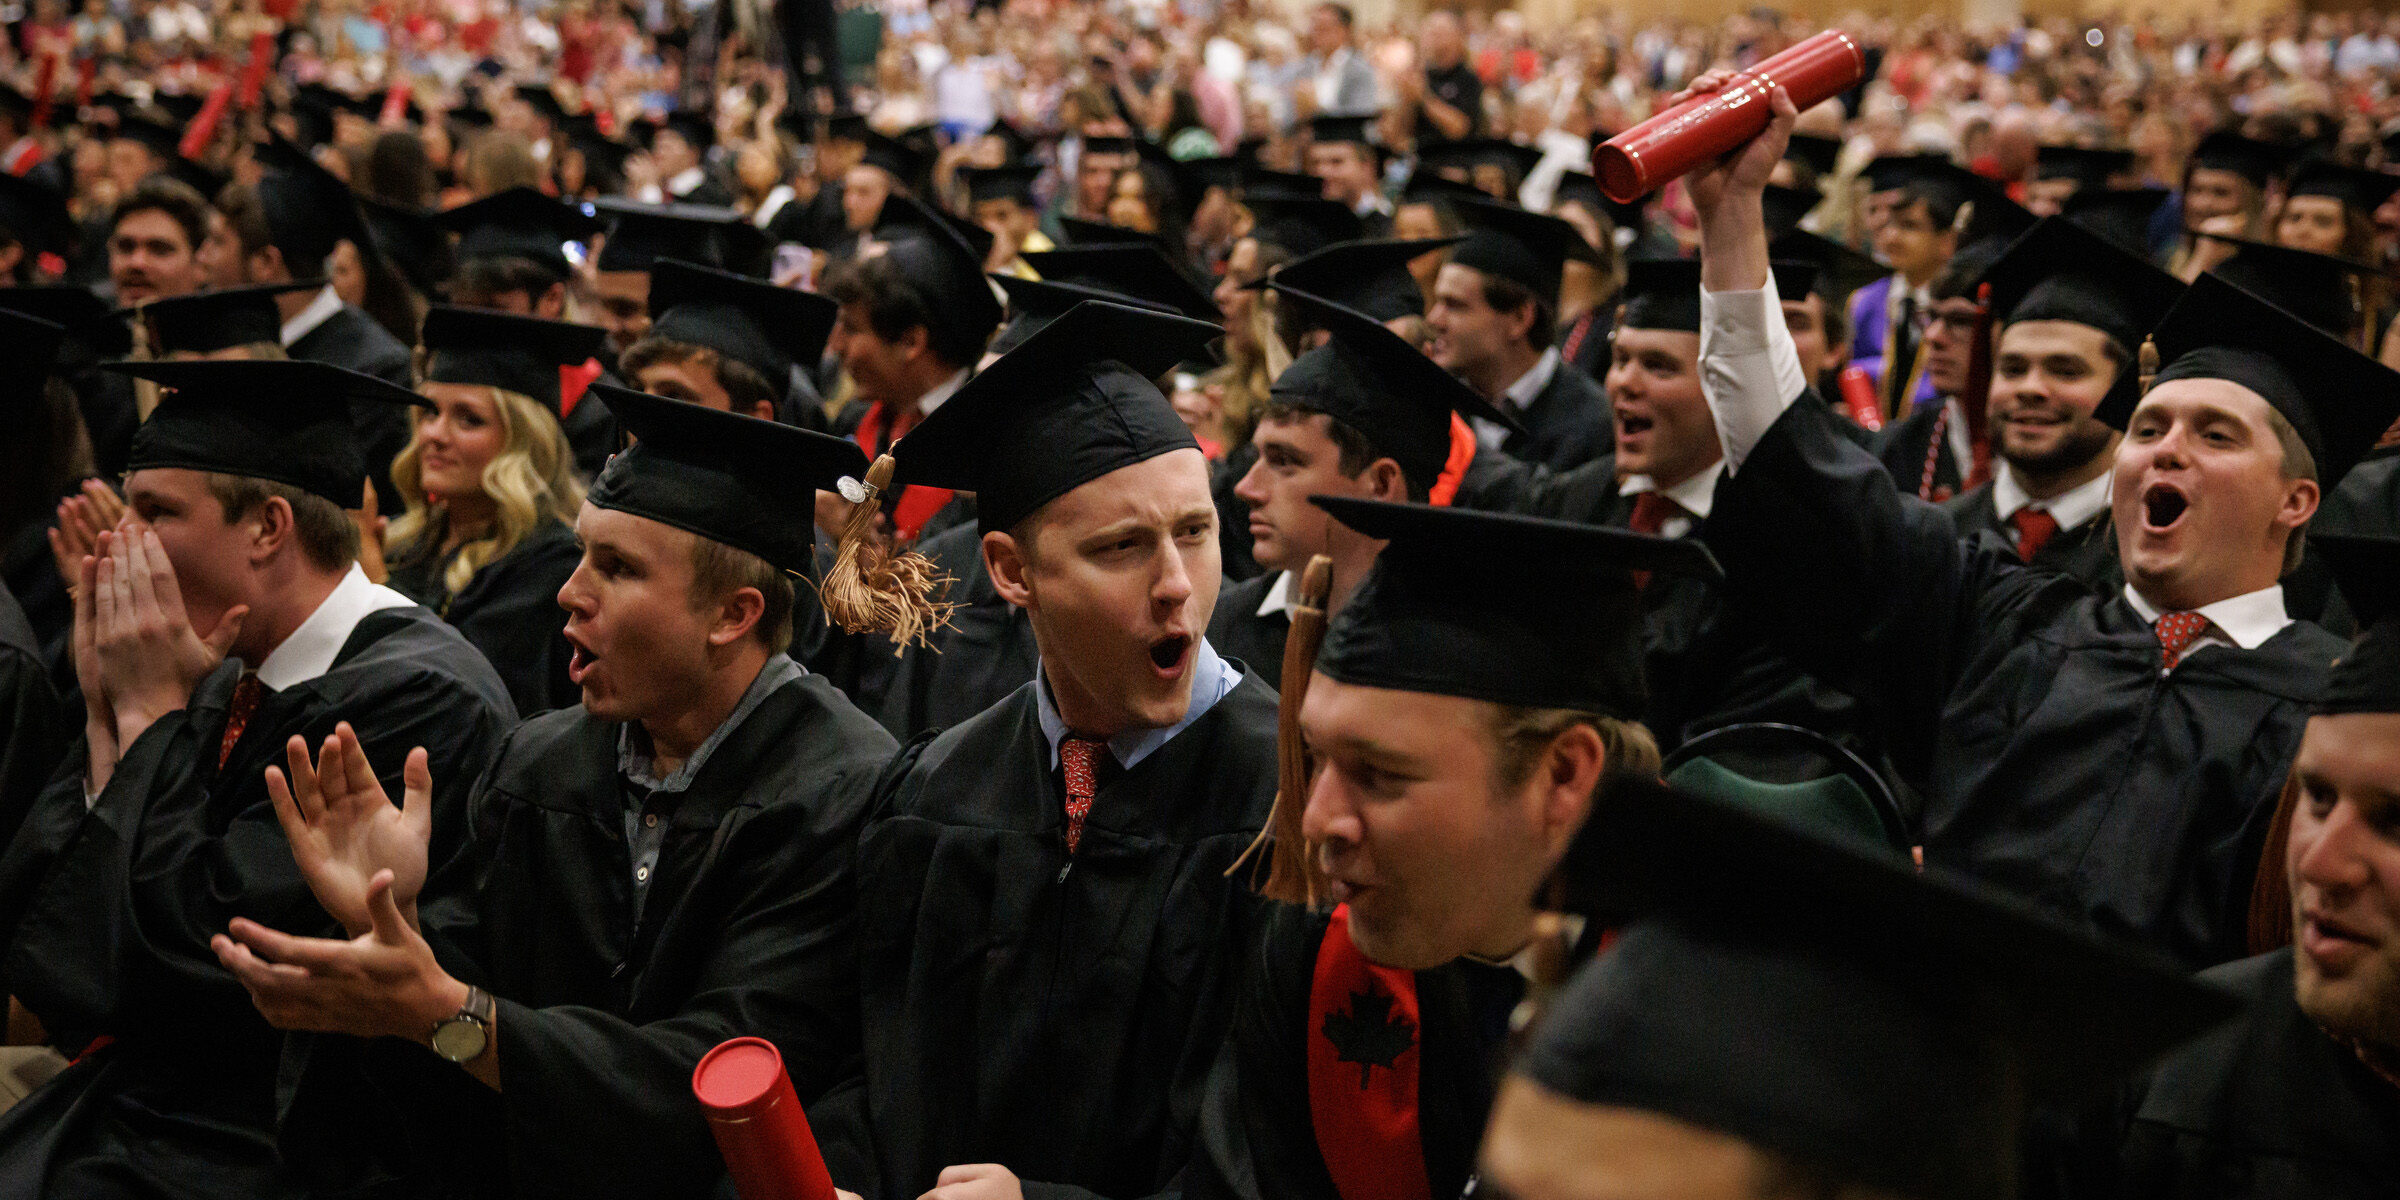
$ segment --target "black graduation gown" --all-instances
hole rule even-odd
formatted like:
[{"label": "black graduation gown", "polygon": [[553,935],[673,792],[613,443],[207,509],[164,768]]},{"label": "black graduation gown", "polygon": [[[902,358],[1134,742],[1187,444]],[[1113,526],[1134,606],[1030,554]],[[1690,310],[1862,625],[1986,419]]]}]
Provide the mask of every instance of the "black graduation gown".
[{"label": "black graduation gown", "polygon": [[[1802,669],[1776,647],[1764,614],[1737,595],[1708,582],[1680,575],[1655,575],[1643,591],[1645,677],[1651,694],[1642,721],[1667,753],[1702,733],[1731,724],[1762,722],[1790,724],[1814,730],[1859,752],[1870,763],[1880,758],[1867,723],[1849,694]],[[1620,495],[1612,454],[1567,472],[1550,472],[1493,455],[1480,455],[1460,498],[1463,506],[1629,529],[1637,497]],[[1695,519],[1686,535],[1708,543],[1708,520]]]},{"label": "black graduation gown", "polygon": [[51,683],[48,666],[33,631],[9,590],[0,584],[0,846],[14,834],[64,756],[73,720]]},{"label": "black graduation gown", "polygon": [[2400,536],[2400,450],[2383,450],[2372,455],[2344,475],[2327,496],[2314,522],[2316,528],[2376,536]]},{"label": "black graduation gown", "polygon": [[900,739],[951,727],[999,703],[1034,677],[1040,654],[1026,611],[1002,598],[991,583],[980,552],[981,532],[972,522],[921,541],[917,548],[954,579],[947,596],[955,604],[949,625],[935,634],[931,648],[911,646],[903,653],[891,688],[884,696],[879,716],[885,727]]},{"label": "black graduation gown", "polygon": [[[405,388],[413,387],[411,350],[361,309],[347,304],[285,348],[289,358],[327,363],[373,376]],[[367,463],[369,479],[377,491],[379,511],[389,515],[402,511],[402,501],[389,476],[390,461],[405,447],[411,435],[412,410],[402,405],[362,403],[352,405],[352,417]]]},{"label": "black graduation gown", "polygon": [[2295,999],[2293,952],[2287,948],[2217,968],[2200,977],[2236,990],[2251,1002],[2244,1016],[2176,1052],[2131,1095],[2131,1121],[2116,1155],[2116,1179],[2083,1195],[2154,1200],[2384,1199],[2400,1193],[2400,1092],[2302,1014]]},{"label": "black graduation gown", "polygon": [[1030,1197],[1149,1195],[1170,1187],[1189,1157],[1206,1077],[1228,1030],[1239,971],[1265,909],[1244,878],[1224,874],[1264,823],[1275,789],[1276,694],[1252,673],[1189,727],[1126,771],[1106,765],[1075,857],[1064,848],[1063,784],[1037,722],[1034,683],[961,726],[909,745],[895,761],[859,849],[864,1076],[810,1112],[836,1184],[874,1200],[914,1200],[951,1164],[998,1162],[1020,1175]]},{"label": "black graduation gown", "polygon": [[484,565],[456,595],[449,594],[441,578],[455,555],[429,554],[392,565],[388,585],[440,614],[486,657],[501,677],[519,714],[530,715],[579,704],[581,690],[567,679],[572,649],[562,636],[566,614],[557,601],[558,592],[580,563],[581,552],[572,529],[560,522],[547,519],[507,554]]},{"label": "black graduation gown", "polygon": [[2304,723],[2342,642],[2309,623],[2296,621],[2253,650],[2207,647],[2162,676],[2156,635],[2122,596],[2097,596],[2071,578],[2029,569],[1998,545],[1961,543],[1947,512],[1898,493],[1880,466],[1835,431],[1837,417],[1806,392],[1773,424],[1740,470],[1721,483],[1706,536],[1735,590],[1760,598],[1784,649],[1805,667],[1841,680],[1877,715],[1905,777],[1927,796],[1923,833],[1926,859],[1964,870],[2112,935],[2143,941],[2198,968],[2242,957],[2247,905],[2261,846]]},{"label": "black graduation gown", "polygon": [[1290,618],[1281,612],[1261,616],[1259,609],[1281,572],[1273,572],[1222,587],[1207,630],[1207,639],[1220,654],[1243,663],[1262,678],[1280,683],[1283,659],[1290,630]]},{"label": "black graduation gown", "polygon": [[1568,470],[1608,453],[1613,449],[1612,409],[1597,381],[1563,363],[1527,406],[1516,413],[1524,432],[1511,432],[1499,448],[1515,458],[1561,470]]},{"label": "black graduation gown", "polygon": [[[1250,954],[1226,1052],[1211,1078],[1200,1125],[1200,1146],[1185,1179],[1186,1200],[1342,1200],[1320,1150],[1313,1122],[1307,1049],[1309,1038],[1327,1035],[1310,1027],[1312,981],[1330,918],[1292,906],[1278,906]],[[1421,1051],[1416,1115],[1431,1197],[1462,1196],[1474,1175],[1476,1156],[1502,1068],[1509,1017],[1524,988],[1515,969],[1462,960],[1414,974],[1419,1008],[1416,1042]]]},{"label": "black graduation gown", "polygon": [[324,675],[265,697],[220,772],[214,766],[240,664],[227,661],[198,686],[187,708],[163,716],[128,748],[88,816],[83,799],[84,749],[78,740],[0,863],[0,984],[34,1013],[60,1049],[73,1055],[103,1036],[115,1038],[0,1116],[0,1197],[86,1194],[114,1184],[108,1195],[253,1197],[297,1194],[272,1152],[274,1082],[282,1035],[268,1026],[207,944],[237,914],[287,932],[324,935],[335,930],[299,875],[266,793],[262,769],[283,762],[285,741],[296,733],[317,746],[340,720],[352,720],[388,794],[398,797],[406,752],[421,744],[434,754],[434,863],[446,862],[462,843],[467,790],[516,718],[500,680],[457,632],[420,607],[374,611],[360,621]]},{"label": "black graduation gown", "polygon": [[[2111,518],[2106,510],[2073,529],[2061,529],[2046,542],[2029,563],[2037,568],[2058,572],[2081,581],[2100,595],[2116,595],[2124,585]],[[1999,516],[1992,494],[1992,485],[1987,483],[1942,503],[1963,537],[1972,538],[1985,534],[1999,539],[2003,547],[2015,548],[2015,528]]]},{"label": "black graduation gown", "polygon": [[1935,456],[1933,482],[1935,497],[1949,497],[1958,494],[1965,476],[1945,434],[1937,448],[1934,437],[1943,430],[1944,403],[1926,403],[1871,434],[1853,423],[1843,422],[1861,435],[1848,438],[1869,447],[1898,485],[1912,495],[1919,492],[1929,454]]},{"label": "black graduation gown", "polygon": [[497,997],[502,1091],[497,1093],[415,1042],[295,1037],[286,1064],[299,1064],[279,1137],[285,1155],[321,1194],[397,1196],[705,1197],[718,1188],[724,1161],[690,1093],[691,1071],[705,1051],[734,1036],[763,1036],[776,1043],[804,1103],[857,1069],[855,844],[874,784],[897,745],[820,676],[798,676],[769,695],[714,751],[671,810],[658,866],[637,914],[624,824],[627,801],[617,766],[621,724],[595,719],[579,706],[528,720],[508,741],[471,799],[473,831],[456,868],[429,885],[421,919],[446,969]]}]

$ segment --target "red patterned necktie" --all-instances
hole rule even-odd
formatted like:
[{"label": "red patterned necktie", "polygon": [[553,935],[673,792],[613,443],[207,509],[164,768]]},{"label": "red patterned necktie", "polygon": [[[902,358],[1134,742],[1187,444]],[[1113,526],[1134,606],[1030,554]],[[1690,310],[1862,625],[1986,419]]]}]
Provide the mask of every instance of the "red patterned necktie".
[{"label": "red patterned necktie", "polygon": [[[1634,508],[1628,520],[1628,528],[1635,532],[1654,535],[1660,534],[1666,521],[1672,517],[1686,515],[1684,508],[1658,491],[1644,491],[1636,497]],[[1631,572],[1637,588],[1646,588],[1650,572],[1638,571]]]},{"label": "red patterned necktie", "polygon": [[2163,614],[2155,624],[2155,631],[2162,648],[2163,669],[2172,670],[2192,643],[2209,625],[2208,619],[2195,612],[2182,611]]},{"label": "red patterned necktie", "polygon": [[1066,840],[1070,856],[1076,852],[1083,827],[1091,809],[1096,795],[1098,757],[1105,745],[1099,740],[1069,736],[1061,740],[1059,749],[1066,786],[1065,814],[1067,819]]},{"label": "red patterned necktie", "polygon": [[254,672],[244,672],[240,677],[229,701],[227,720],[220,746],[217,765],[221,771],[233,750],[259,706],[265,690]]},{"label": "red patterned necktie", "polygon": [[2060,529],[2059,521],[2048,511],[2025,507],[2011,514],[2009,520],[2016,533],[2017,550],[2021,559],[2030,562]]}]

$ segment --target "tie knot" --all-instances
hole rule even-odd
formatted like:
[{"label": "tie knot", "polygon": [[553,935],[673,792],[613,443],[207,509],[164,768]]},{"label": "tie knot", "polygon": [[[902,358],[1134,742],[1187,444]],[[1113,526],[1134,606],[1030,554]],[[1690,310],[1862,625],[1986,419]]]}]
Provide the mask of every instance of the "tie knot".
[{"label": "tie knot", "polygon": [[1095,764],[1098,755],[1105,745],[1102,740],[1071,735],[1062,738],[1060,749],[1062,763],[1089,769]]},{"label": "tie knot", "polygon": [[2168,669],[2174,667],[2184,652],[2205,630],[2209,624],[2208,619],[2195,612],[2180,611],[2163,614],[2155,623],[2155,631],[2162,648],[2164,664]]},{"label": "tie knot", "polygon": [[1066,794],[1066,843],[1070,855],[1078,848],[1082,830],[1096,797],[1098,756],[1106,743],[1095,739],[1069,736],[1062,739],[1059,750]]},{"label": "tie knot", "polygon": [[2060,524],[2054,515],[2045,510],[2027,507],[2010,514],[2010,523],[2016,534],[2020,558],[2031,560],[2060,529]]},{"label": "tie knot", "polygon": [[1659,534],[1667,520],[1684,514],[1683,507],[1659,491],[1644,491],[1637,495],[1633,511],[1628,522],[1628,527],[1637,533]]}]

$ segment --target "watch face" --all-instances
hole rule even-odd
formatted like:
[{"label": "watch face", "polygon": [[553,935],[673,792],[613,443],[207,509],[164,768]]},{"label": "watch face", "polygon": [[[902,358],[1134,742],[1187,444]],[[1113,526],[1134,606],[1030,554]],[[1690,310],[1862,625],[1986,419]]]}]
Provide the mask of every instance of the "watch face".
[{"label": "watch face", "polygon": [[466,1062],[479,1056],[486,1046],[487,1034],[481,1023],[465,1016],[458,1016],[446,1021],[436,1028],[432,1036],[432,1047],[437,1054],[452,1062]]}]

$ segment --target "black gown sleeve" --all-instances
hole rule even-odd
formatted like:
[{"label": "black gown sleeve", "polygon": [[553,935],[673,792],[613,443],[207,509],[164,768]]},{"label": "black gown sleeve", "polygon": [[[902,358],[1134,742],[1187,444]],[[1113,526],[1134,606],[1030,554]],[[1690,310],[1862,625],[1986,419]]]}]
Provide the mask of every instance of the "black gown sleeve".
[{"label": "black gown sleeve", "polygon": [[504,682],[520,714],[526,716],[579,704],[582,693],[567,677],[571,648],[562,636],[566,614],[557,601],[558,592],[580,563],[581,553],[570,531],[555,525],[540,532],[499,561],[488,564],[446,616],[463,637],[484,654]]},{"label": "black gown sleeve", "polygon": [[1309,997],[1316,952],[1326,930],[1326,918],[1281,905],[1269,919],[1247,964],[1227,1045],[1212,1072],[1199,1121],[1196,1150],[1186,1174],[1185,1195],[1192,1200],[1338,1200],[1338,1194],[1316,1145],[1307,1087],[1306,1044]]}]

